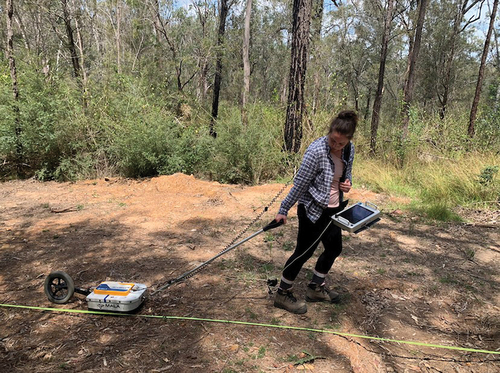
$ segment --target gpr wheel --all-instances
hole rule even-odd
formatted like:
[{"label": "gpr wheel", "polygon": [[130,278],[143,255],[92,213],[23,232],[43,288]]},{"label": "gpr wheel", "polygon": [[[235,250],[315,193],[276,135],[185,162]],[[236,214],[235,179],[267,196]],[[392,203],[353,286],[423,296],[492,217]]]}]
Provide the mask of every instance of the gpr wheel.
[{"label": "gpr wheel", "polygon": [[51,273],[46,277],[44,285],[44,289],[45,293],[50,301],[54,303],[61,304],[67,303],[73,295],[75,290],[74,283],[71,277],[66,273],[62,271],[56,271]]}]

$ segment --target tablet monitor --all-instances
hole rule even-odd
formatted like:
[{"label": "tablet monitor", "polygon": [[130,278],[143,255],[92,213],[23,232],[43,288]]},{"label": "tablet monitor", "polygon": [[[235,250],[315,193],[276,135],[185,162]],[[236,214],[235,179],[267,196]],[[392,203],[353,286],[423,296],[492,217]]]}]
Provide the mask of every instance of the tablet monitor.
[{"label": "tablet monitor", "polygon": [[374,224],[379,220],[380,212],[376,206],[368,202],[364,203],[360,202],[347,208],[331,217],[334,223],[341,228],[350,232],[357,233],[363,229],[365,229]]}]

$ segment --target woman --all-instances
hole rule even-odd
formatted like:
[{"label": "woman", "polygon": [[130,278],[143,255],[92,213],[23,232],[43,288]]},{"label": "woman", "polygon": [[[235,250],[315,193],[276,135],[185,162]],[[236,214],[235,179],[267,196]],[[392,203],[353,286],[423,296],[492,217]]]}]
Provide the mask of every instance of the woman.
[{"label": "woman", "polygon": [[344,208],[348,202],[343,200],[343,193],[348,193],[351,188],[351,175],[354,156],[354,147],[351,141],[357,125],[357,115],[354,111],[346,110],[341,112],[331,121],[328,134],[314,141],[307,149],[298,172],[294,180],[294,185],[287,196],[282,202],[275,220],[286,223],[288,210],[298,201],[297,213],[299,221],[296,249],[286,263],[282,275],[278,291],[275,296],[274,306],[294,313],[301,314],[307,311],[307,304],[294,298],[292,291],[293,283],[302,267],[313,254],[320,241],[324,244],[324,251],[319,257],[316,263],[312,279],[306,291],[306,300],[312,302],[325,301],[334,303],[340,300],[339,294],[329,290],[325,285],[325,278],[342,249],[341,229],[331,222],[330,217]]}]

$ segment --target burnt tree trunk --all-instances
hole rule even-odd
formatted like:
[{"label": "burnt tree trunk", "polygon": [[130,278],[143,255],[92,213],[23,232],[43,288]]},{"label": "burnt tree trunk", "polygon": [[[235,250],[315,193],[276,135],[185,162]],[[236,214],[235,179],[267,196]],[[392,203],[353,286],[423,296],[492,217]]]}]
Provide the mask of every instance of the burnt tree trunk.
[{"label": "burnt tree trunk", "polygon": [[23,168],[23,147],[21,139],[21,134],[22,132],[20,120],[19,99],[19,92],[17,75],[16,62],[14,55],[13,32],[13,0],[6,0],[6,10],[7,17],[6,21],[7,31],[7,55],[8,59],[12,84],[13,99],[14,97],[13,107],[15,126],[15,142],[16,146],[14,158],[15,158],[15,165],[18,176],[22,177],[24,175]]},{"label": "burnt tree trunk", "polygon": [[291,52],[291,62],[289,76],[289,86],[285,127],[285,151],[297,153],[300,149],[302,136],[302,125],[305,108],[304,94],[307,65],[309,41],[309,35],[311,20],[312,0],[294,0],[293,7],[292,41]]},{"label": "burnt tree trunk", "polygon": [[214,80],[214,84],[212,106],[212,116],[210,124],[209,131],[210,135],[215,138],[217,134],[214,128],[215,122],[218,116],[219,102],[220,93],[222,77],[222,68],[223,46],[225,31],[226,21],[229,10],[229,5],[227,0],[220,0],[219,19],[219,24],[217,40],[216,63],[216,67]]}]

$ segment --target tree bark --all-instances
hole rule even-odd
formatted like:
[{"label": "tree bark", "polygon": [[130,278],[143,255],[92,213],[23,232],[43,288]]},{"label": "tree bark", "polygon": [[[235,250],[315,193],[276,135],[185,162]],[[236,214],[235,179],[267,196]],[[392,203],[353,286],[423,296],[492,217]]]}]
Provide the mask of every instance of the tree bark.
[{"label": "tree bark", "polygon": [[10,72],[12,84],[12,89],[14,101],[13,106],[15,126],[16,146],[15,162],[18,175],[22,177],[24,173],[22,168],[23,162],[23,148],[21,140],[21,135],[22,131],[20,121],[20,113],[18,101],[19,101],[19,94],[17,74],[16,61],[14,55],[13,30],[13,0],[6,0],[6,11],[7,17],[6,21],[7,31],[7,55],[9,63]]},{"label": "tree bark", "polygon": [[377,90],[374,102],[372,116],[371,127],[370,150],[373,154],[376,152],[377,135],[380,116],[380,110],[383,96],[385,68],[387,58],[388,46],[391,28],[394,0],[388,0],[386,9],[384,29],[381,46],[380,61]]},{"label": "tree bark", "polygon": [[409,122],[409,112],[413,96],[415,75],[415,69],[421,44],[422,34],[423,27],[428,0],[419,0],[419,6],[418,17],[413,42],[411,42],[408,59],[408,73],[406,79],[403,93],[404,95],[402,111],[402,140],[405,140],[408,134]]},{"label": "tree bark", "polygon": [[246,110],[250,88],[250,61],[249,57],[250,39],[250,26],[251,14],[252,0],[247,0],[246,8],[245,13],[245,22],[243,44],[242,52],[243,56],[243,70],[244,80],[242,96],[242,120],[245,126],[248,124],[248,120]]},{"label": "tree bark", "polygon": [[481,93],[487,56],[489,52],[490,41],[494,26],[498,5],[498,0],[494,0],[493,7],[492,11],[491,11],[489,27],[486,37],[479,70],[478,77],[475,94],[473,101],[469,122],[468,129],[468,137],[473,138],[475,134],[475,122]]},{"label": "tree bark", "polygon": [[309,41],[309,35],[311,20],[312,0],[294,0],[293,7],[292,41],[291,52],[291,62],[289,76],[289,86],[285,127],[285,151],[297,153],[300,149],[302,136],[302,124],[305,111],[304,91],[307,68]]},{"label": "tree bark", "polygon": [[219,100],[222,77],[222,70],[223,66],[222,62],[223,52],[222,48],[223,46],[225,31],[226,21],[229,10],[228,0],[220,0],[219,19],[219,24],[217,40],[216,63],[216,67],[214,81],[214,85],[212,105],[212,118],[210,124],[209,131],[210,135],[215,138],[217,134],[214,128],[215,122],[218,116]]}]

